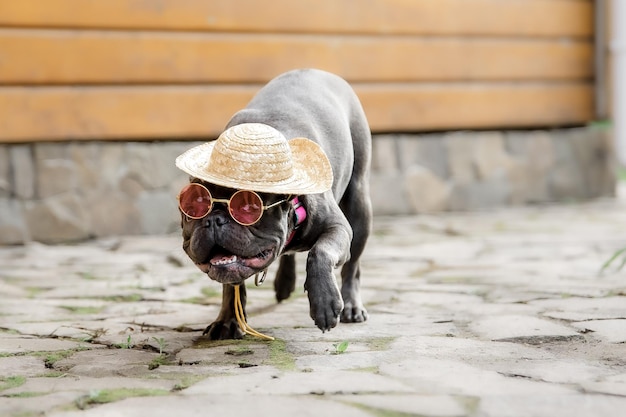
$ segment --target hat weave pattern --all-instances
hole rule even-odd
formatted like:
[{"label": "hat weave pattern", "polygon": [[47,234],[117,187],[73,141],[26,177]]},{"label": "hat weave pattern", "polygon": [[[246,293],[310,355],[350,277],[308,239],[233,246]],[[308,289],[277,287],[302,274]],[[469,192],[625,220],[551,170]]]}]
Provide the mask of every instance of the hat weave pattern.
[{"label": "hat weave pattern", "polygon": [[222,133],[216,141],[206,143],[188,150],[176,159],[176,166],[188,174],[211,183],[227,187],[272,193],[297,194],[309,194],[327,191],[331,187],[333,178],[331,166],[325,154],[317,144],[305,138],[297,138],[289,141],[277,130],[267,125],[258,123],[248,123],[231,127]]},{"label": "hat weave pattern", "polygon": [[257,182],[261,183],[286,181],[293,176],[293,168],[291,151],[284,136],[280,132],[259,128],[255,123],[236,126],[226,131],[216,143],[207,166],[214,167],[214,172],[225,178],[236,178],[253,183]]}]

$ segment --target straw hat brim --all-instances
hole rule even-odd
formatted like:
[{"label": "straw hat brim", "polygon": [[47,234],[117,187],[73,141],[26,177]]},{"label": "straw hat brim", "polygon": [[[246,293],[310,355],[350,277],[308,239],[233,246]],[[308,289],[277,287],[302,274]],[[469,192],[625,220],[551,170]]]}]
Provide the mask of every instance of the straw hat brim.
[{"label": "straw hat brim", "polygon": [[[333,179],[332,168],[328,159],[324,152],[318,144],[306,138],[293,138],[286,143],[290,146],[293,166],[293,174],[288,178],[278,181],[253,181],[227,177],[212,170],[209,161],[217,141],[208,142],[190,149],[176,158],[176,166],[180,169],[193,177],[200,179],[209,183],[230,188],[277,194],[289,194],[300,195],[322,193],[328,191],[332,187]],[[238,163],[234,159],[232,163]]]}]

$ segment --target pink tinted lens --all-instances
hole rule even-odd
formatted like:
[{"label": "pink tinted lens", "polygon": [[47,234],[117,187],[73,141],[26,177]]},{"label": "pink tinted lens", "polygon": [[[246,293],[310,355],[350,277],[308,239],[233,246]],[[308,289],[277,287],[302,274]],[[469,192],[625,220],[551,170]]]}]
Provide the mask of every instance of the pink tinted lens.
[{"label": "pink tinted lens", "polygon": [[191,218],[201,218],[207,215],[211,209],[211,196],[205,188],[196,184],[189,184],[183,188],[179,196],[179,206],[182,212],[187,216]]},{"label": "pink tinted lens", "polygon": [[237,192],[231,197],[229,207],[230,213],[233,219],[234,219],[241,224],[246,225],[251,225],[257,222],[261,218],[263,211],[263,203],[259,196],[252,192],[243,190]]}]

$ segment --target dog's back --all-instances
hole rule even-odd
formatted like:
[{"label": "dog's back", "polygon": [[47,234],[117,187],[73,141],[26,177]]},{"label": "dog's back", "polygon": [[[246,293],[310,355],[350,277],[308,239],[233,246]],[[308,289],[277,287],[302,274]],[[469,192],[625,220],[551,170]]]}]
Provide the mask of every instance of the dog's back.
[{"label": "dog's back", "polygon": [[301,69],[287,72],[275,78],[259,91],[245,108],[232,117],[227,127],[243,123],[260,122],[274,127],[289,139],[296,137],[305,137],[318,143],[326,153],[332,165],[334,174],[333,193],[337,201],[341,200],[352,180],[369,181],[368,175],[371,156],[371,136],[365,114],[355,92],[345,80],[338,76],[324,71],[313,69]]}]

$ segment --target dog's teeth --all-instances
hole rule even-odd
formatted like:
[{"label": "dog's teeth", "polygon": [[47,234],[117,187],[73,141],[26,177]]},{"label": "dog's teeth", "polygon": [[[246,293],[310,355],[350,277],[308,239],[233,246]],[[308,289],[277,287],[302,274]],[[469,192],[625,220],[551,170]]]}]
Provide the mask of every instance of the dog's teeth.
[{"label": "dog's teeth", "polygon": [[238,256],[234,255],[230,257],[224,257],[218,260],[213,260],[210,262],[214,265],[225,265],[233,263],[237,261],[237,257]]}]

